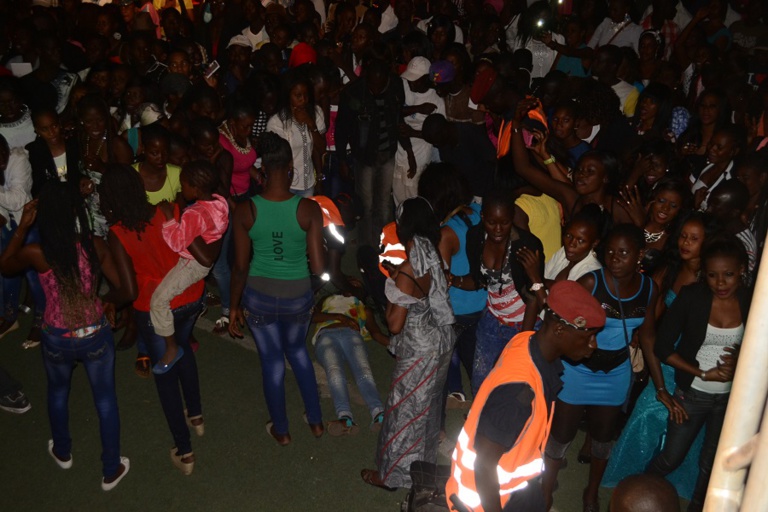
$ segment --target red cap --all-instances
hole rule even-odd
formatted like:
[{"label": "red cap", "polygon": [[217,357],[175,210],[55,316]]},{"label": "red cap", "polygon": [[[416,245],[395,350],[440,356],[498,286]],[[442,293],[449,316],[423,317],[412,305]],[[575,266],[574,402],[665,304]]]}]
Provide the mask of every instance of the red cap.
[{"label": "red cap", "polygon": [[558,316],[570,325],[580,329],[590,329],[601,328],[605,325],[606,313],[600,304],[585,288],[575,281],[564,280],[556,283],[550,287],[546,305]]},{"label": "red cap", "polygon": [[288,64],[289,68],[293,68],[308,63],[317,63],[317,53],[308,43],[298,43],[292,50]]},{"label": "red cap", "polygon": [[476,76],[471,88],[470,97],[471,101],[477,104],[481,104],[483,100],[497,79],[497,72],[492,68],[488,67],[481,72]]}]

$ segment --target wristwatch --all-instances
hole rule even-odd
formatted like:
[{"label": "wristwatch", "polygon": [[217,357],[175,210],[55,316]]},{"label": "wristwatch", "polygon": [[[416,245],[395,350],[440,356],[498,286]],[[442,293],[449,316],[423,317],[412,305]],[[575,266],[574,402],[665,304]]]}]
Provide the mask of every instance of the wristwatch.
[{"label": "wristwatch", "polygon": [[535,292],[536,292],[544,288],[544,284],[542,283],[534,283],[529,289],[530,291]]}]

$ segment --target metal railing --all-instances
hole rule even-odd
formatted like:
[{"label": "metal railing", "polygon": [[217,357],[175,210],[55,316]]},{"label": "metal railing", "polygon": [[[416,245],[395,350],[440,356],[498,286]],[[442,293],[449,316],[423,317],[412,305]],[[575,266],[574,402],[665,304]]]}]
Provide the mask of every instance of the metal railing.
[{"label": "metal railing", "polygon": [[760,268],[745,331],[734,380],[705,501],[704,512],[760,512],[768,510],[768,435],[759,436],[758,432],[768,432],[768,417],[765,413],[766,398],[768,394],[768,249],[762,255]]}]

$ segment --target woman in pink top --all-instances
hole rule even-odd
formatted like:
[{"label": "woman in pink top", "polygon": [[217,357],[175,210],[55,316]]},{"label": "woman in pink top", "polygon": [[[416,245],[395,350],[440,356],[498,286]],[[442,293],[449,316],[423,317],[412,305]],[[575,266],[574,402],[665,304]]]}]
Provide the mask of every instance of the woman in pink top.
[{"label": "woman in pink top", "polygon": [[[46,306],[42,329],[42,355],[48,381],[48,410],[52,436],[48,443],[48,453],[61,469],[70,469],[73,463],[71,438],[68,425],[69,416],[68,401],[75,362],[79,361],[87,374],[99,420],[102,449],[102,490],[112,490],[128,472],[130,467],[129,459],[120,455],[120,423],[115,386],[115,356],[113,335],[97,292],[100,269],[109,277],[116,278],[115,268],[102,240],[94,236],[89,227],[88,216],[78,190],[65,183],[51,181],[43,189],[38,199],[26,204],[16,232],[0,258],[0,272],[17,274],[30,267],[37,271],[46,297]],[[41,243],[23,246],[25,236],[37,217]]]},{"label": "woman in pink top", "polygon": [[[252,177],[257,183],[260,179],[255,166],[257,155],[249,138],[255,118],[252,108],[247,103],[237,102],[229,109],[228,116],[219,129],[220,134],[219,140],[224,149],[231,154],[234,162],[231,177],[230,191],[231,195],[229,199],[230,211],[233,211],[235,204],[249,199],[249,191]],[[221,252],[212,272],[218,286],[222,309],[220,318],[215,322],[214,333],[221,334],[228,332],[230,308],[230,290],[231,268],[229,262],[229,256],[231,245],[231,227],[224,235]]]}]

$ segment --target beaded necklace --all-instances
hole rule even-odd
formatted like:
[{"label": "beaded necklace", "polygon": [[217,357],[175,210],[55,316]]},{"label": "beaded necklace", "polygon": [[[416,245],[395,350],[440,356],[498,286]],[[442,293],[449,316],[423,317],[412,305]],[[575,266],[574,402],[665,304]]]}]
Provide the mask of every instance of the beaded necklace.
[{"label": "beaded necklace", "polygon": [[239,144],[231,133],[226,121],[220,126],[220,131],[231,144],[238,153],[245,155],[249,154],[253,150],[249,139],[246,138],[246,143],[244,147]]}]

